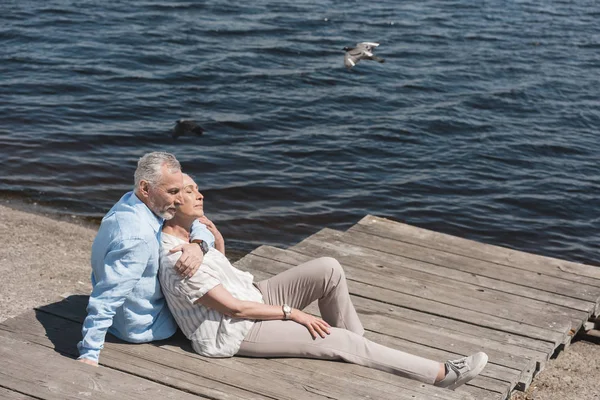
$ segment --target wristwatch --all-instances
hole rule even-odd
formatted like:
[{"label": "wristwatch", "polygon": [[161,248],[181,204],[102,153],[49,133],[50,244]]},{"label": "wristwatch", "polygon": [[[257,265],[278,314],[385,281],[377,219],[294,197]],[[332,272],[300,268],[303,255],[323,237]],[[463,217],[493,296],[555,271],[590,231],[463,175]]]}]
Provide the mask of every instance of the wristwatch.
[{"label": "wristwatch", "polygon": [[282,305],[282,310],[284,314],[284,320],[288,320],[290,317],[292,310],[292,309],[289,305],[285,304]]},{"label": "wristwatch", "polygon": [[193,243],[197,243],[200,247],[204,255],[208,254],[209,248],[208,244],[204,241],[198,241],[200,242],[195,242]]}]

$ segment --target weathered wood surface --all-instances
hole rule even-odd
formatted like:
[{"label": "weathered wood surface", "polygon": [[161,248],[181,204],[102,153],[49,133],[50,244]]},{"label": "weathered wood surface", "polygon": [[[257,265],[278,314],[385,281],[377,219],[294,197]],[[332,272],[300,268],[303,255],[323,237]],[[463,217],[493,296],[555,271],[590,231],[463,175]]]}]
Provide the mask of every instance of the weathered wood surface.
[{"label": "weathered wood surface", "polygon": [[[495,378],[497,382],[506,382],[513,388],[523,389],[530,384],[536,371],[531,362],[536,361],[538,372],[560,344],[567,344],[572,336],[597,309],[600,296],[600,274],[592,267],[504,249],[478,243],[431,232],[374,217],[368,216],[346,232],[324,229],[287,250],[261,246],[237,264],[263,278],[318,256],[330,256],[339,260],[344,267],[353,301],[366,328],[382,342],[394,341],[396,347],[431,359],[454,353],[462,355],[481,349],[490,354],[490,364],[482,374],[482,378]],[[474,379],[473,384],[485,390],[493,388]],[[547,274],[544,265],[551,265]]]},{"label": "weathered wood surface", "polygon": [[[595,279],[596,285],[600,279],[600,271],[596,267],[533,254],[483,243],[424,229],[368,214],[348,230],[368,230],[372,233],[379,232],[382,236],[439,249],[453,253],[466,255],[473,258],[495,262],[504,265],[510,265],[518,268],[532,270],[561,277],[581,283],[593,283],[594,281],[582,278],[586,277]],[[580,275],[579,278],[564,274]]]},{"label": "weathered wood surface", "polygon": [[547,292],[570,297],[592,303],[596,306],[598,287],[582,283],[578,283],[552,275],[548,275],[538,271],[532,271],[478,259],[458,254],[450,253],[435,249],[398,241],[366,232],[351,229],[344,237],[346,242],[386,252],[391,254],[442,266],[499,280],[539,289]]},{"label": "weathered wood surface", "polygon": [[[384,399],[418,399],[435,398],[453,400],[472,399],[470,396],[437,388],[432,392],[430,387],[411,380],[400,378],[392,382],[381,381],[379,377],[386,374],[379,371],[371,377],[355,376],[348,364],[319,362],[319,369],[305,367],[305,363],[315,360],[292,359],[288,360],[261,360],[235,357],[228,359],[211,359],[195,355],[186,340],[174,344],[172,340],[150,344],[133,345],[113,339],[107,342],[101,356],[101,365],[202,397],[217,399],[322,399],[326,398],[343,399],[363,399],[369,396]],[[50,352],[56,351],[73,357],[77,354],[75,345],[80,339],[81,322],[85,317],[86,296],[72,296],[67,300],[44,307],[44,311],[26,313],[0,324],[0,336],[15,335]]]},{"label": "weathered wood surface", "polygon": [[[527,312],[542,313],[540,318],[544,318],[544,314],[558,315],[570,320],[573,329],[579,329],[582,319],[587,319],[594,306],[592,302],[587,302],[525,286],[483,276],[478,273],[465,272],[440,265],[439,261],[435,264],[403,257],[393,254],[356,245],[354,243],[364,243],[365,236],[357,235],[350,232],[346,233],[328,229],[324,229],[294,246],[292,250],[307,254],[317,254],[326,251],[338,258],[342,262],[376,270],[382,277],[402,275],[410,276],[463,290],[470,295],[475,291],[482,298],[497,302],[516,303]],[[369,238],[367,243],[380,240]],[[377,248],[384,248],[378,244],[373,244]]]},{"label": "weathered wood surface", "polygon": [[[550,344],[549,346],[538,346],[550,350],[554,349],[553,343],[558,343],[562,341],[563,336],[551,331],[509,321],[487,314],[463,309],[459,307],[436,302],[423,297],[406,295],[402,293],[354,280],[351,267],[344,265],[349,283],[350,292],[362,298],[371,299],[387,305],[391,304],[439,317],[450,316],[455,320],[463,321],[471,324],[462,325],[465,330],[469,330],[473,327],[482,326],[517,333],[513,337],[520,335],[535,337],[537,335]],[[280,272],[285,269],[313,258],[296,252],[262,246],[237,263],[255,272],[262,269]],[[268,261],[255,260],[251,257],[263,255],[266,260],[281,261],[282,265]],[[532,343],[532,341],[525,339],[524,343]]]},{"label": "weathered wood surface", "polygon": [[[291,249],[295,251],[314,256],[325,253],[339,259],[339,261],[354,268],[354,274],[359,274],[358,280],[368,282],[364,271],[371,276],[373,284],[430,299],[445,304],[450,304],[511,320],[559,332],[563,335],[567,335],[573,323],[581,325],[581,318],[586,318],[587,314],[580,312],[579,318],[569,315],[570,311],[565,308],[533,300],[527,302],[527,307],[522,307],[523,298],[496,290],[483,288],[476,284],[466,283],[461,280],[453,280],[446,276],[429,274],[422,262],[421,269],[414,269],[395,264],[387,257],[376,253],[358,254],[363,248],[352,246],[356,251],[352,254],[348,254],[348,246],[335,241],[334,231],[319,232],[318,237],[305,240]],[[403,286],[408,286],[411,291],[407,292]],[[505,303],[518,303],[519,307]],[[426,288],[426,292],[417,290],[421,288]]]},{"label": "weathered wood surface", "polygon": [[[490,356],[495,358],[479,377],[470,382],[468,386],[473,386],[492,391],[505,393],[520,383],[524,385],[531,380],[531,376],[535,371],[535,360],[523,357],[521,351],[515,347],[513,355],[506,353],[504,347],[492,341],[473,336],[468,336],[433,326],[411,321],[407,321],[389,313],[390,304],[373,301],[363,298],[364,292],[360,292],[364,287],[359,288],[359,296],[352,295],[353,302],[366,329],[389,336],[388,341],[392,341],[396,338],[405,340],[396,342],[395,348],[422,356],[442,361],[470,354],[485,348]],[[236,263],[239,267],[253,272],[270,271],[269,273],[275,274],[313,258],[289,251],[263,246]],[[356,294],[356,282],[348,279],[350,293]],[[442,349],[451,349],[454,356],[450,356]],[[361,308],[366,302],[370,303],[371,309]],[[413,344],[429,344],[429,349],[425,346],[418,347]],[[379,292],[381,288],[371,287],[374,292]],[[518,370],[509,366],[521,366]],[[487,341],[488,347],[482,347]]]},{"label": "weathered wood surface", "polygon": [[[580,298],[594,302],[597,310],[599,302],[597,295],[600,284],[600,268],[553,258],[541,256],[510,249],[477,242],[408,225],[389,220],[368,215],[347,231],[350,232],[356,231],[391,239],[397,242],[402,242],[466,257],[493,263],[503,267],[498,269],[504,271],[507,266],[527,272],[534,272],[542,276],[550,276],[560,278],[561,280],[575,282],[582,285],[565,285],[566,292],[560,294],[568,293],[570,287],[576,298]],[[534,283],[533,281],[523,283]]]},{"label": "weathered wood surface", "polygon": [[1,387],[0,388],[0,399],[11,400],[31,400],[36,398],[17,392]]},{"label": "weathered wood surface", "polygon": [[10,390],[30,395],[35,398],[63,400],[70,399],[92,398],[97,399],[135,399],[146,400],[150,398],[181,399],[183,400],[197,398],[184,392],[115,370],[106,368],[101,369],[83,368],[83,364],[78,364],[71,360],[40,346],[33,344],[27,340],[5,331],[0,331],[0,357],[2,364],[0,371],[0,385]]},{"label": "weathered wood surface", "polygon": [[[211,359],[196,355],[183,335],[158,343],[133,345],[109,337],[101,354],[101,368],[94,368],[74,361],[88,297],[77,294],[3,322],[0,327],[0,398],[14,399],[137,398],[207,398],[220,400],[243,399],[386,399],[505,400],[515,388],[524,389],[561,344],[567,344],[575,331],[600,308],[600,269],[584,265],[525,253],[442,234],[368,215],[346,232],[324,229],[287,250],[262,245],[235,264],[238,268],[251,271],[258,282],[315,257],[334,256],[344,267],[353,303],[366,329],[365,337],[381,344],[438,361],[456,358],[483,350],[491,357],[489,363],[480,376],[455,391],[449,391],[383,372],[350,364],[306,359],[259,359],[245,358]],[[319,315],[318,307],[314,302],[306,311]]]}]

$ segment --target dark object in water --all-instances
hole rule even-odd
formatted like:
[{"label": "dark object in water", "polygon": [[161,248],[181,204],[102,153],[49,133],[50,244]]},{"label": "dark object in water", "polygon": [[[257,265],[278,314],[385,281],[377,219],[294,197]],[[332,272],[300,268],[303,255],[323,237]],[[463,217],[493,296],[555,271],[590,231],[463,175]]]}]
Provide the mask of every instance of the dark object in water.
[{"label": "dark object in water", "polygon": [[197,124],[194,120],[185,120],[181,119],[176,121],[176,125],[172,132],[172,137],[176,139],[181,136],[192,134],[194,134],[198,136],[204,134],[204,129]]}]

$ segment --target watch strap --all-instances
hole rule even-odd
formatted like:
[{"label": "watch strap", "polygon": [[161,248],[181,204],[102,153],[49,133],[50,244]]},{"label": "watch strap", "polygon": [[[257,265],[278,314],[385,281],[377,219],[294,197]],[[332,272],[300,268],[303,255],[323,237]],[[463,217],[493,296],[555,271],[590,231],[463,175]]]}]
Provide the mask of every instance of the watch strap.
[{"label": "watch strap", "polygon": [[209,249],[207,243],[204,241],[200,240],[200,241],[194,243],[198,244],[202,251],[203,255],[206,255],[208,253]]}]

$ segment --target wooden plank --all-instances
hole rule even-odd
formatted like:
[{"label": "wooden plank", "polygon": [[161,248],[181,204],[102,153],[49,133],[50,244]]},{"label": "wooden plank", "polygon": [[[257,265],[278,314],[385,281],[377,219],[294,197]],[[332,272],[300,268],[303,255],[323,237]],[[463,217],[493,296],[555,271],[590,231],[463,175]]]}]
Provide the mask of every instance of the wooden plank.
[{"label": "wooden plank", "polygon": [[[418,328],[418,324],[411,322],[408,329],[404,329],[398,322],[394,314],[386,312],[394,310],[387,305],[358,297],[353,297],[353,302],[366,330],[365,336],[369,338],[379,335],[395,342],[391,347],[430,359],[443,361],[450,359],[454,359],[483,350],[490,356],[490,363],[482,375],[512,383],[511,387],[526,388],[531,381],[532,375],[537,370],[534,359],[524,357],[527,349],[520,348],[512,349],[514,354],[505,354],[506,346],[493,342],[483,340],[476,336],[471,338],[467,335],[454,335],[450,343],[440,340],[439,336],[444,334],[444,330],[432,326],[431,329],[436,329],[425,334]],[[319,316],[319,311],[315,301],[305,309],[306,312]],[[369,304],[368,311],[363,310],[364,303]],[[504,367],[511,368],[513,371],[507,371]],[[476,343],[471,343],[469,339],[473,339]],[[381,344],[385,342],[374,340]],[[379,309],[373,311],[373,307]],[[520,375],[517,370],[521,370]]]},{"label": "wooden plank", "polygon": [[7,389],[3,387],[0,387],[0,399],[11,400],[32,400],[36,398],[27,395]]},{"label": "wooden plank", "polygon": [[[234,399],[264,399],[273,397],[257,394],[192,373],[208,371],[217,378],[231,372],[231,370],[211,366],[201,363],[187,363],[185,359],[173,365],[168,358],[169,352],[161,351],[156,346],[148,345],[129,345],[131,353],[119,351],[123,344],[109,337],[101,356],[101,365],[130,374],[138,376],[160,383],[200,396],[208,398],[229,400]],[[6,332],[17,335],[22,338],[36,344],[48,347],[64,354],[74,357],[78,355],[76,344],[81,338],[81,324],[41,312],[36,313],[32,311],[5,321],[0,326],[0,335]],[[147,349],[146,357],[138,357]],[[232,384],[236,383],[235,379]]]},{"label": "wooden plank", "polygon": [[[299,398],[362,399],[370,395],[383,399],[392,399],[384,388],[379,387],[372,389],[368,382],[360,381],[355,381],[348,384],[332,380],[317,371],[304,372],[300,370],[293,363],[286,367],[277,366],[274,361],[269,359],[258,359],[259,365],[253,364],[255,360],[238,357],[222,359],[210,359],[196,354],[189,345],[184,346],[167,344],[162,344],[160,349],[173,353],[164,357],[174,364],[180,364],[182,358],[199,360],[210,368],[214,366],[228,367],[232,370],[222,377],[225,381],[234,374],[244,373],[248,376],[257,377],[255,376],[267,377],[278,386],[283,382],[292,382],[305,392],[296,391],[293,395],[283,392],[272,394],[273,398],[291,398],[295,396],[302,396]],[[403,400],[418,399],[425,400],[427,396],[407,389],[402,395],[395,397]],[[124,343],[121,351],[128,354],[132,353],[130,344]],[[206,372],[196,372],[201,376]],[[240,388],[247,388],[246,383]]]},{"label": "wooden plank", "polygon": [[[286,367],[276,365],[274,361],[266,359],[250,359],[238,357],[222,359],[214,359],[203,357],[195,353],[186,341],[186,346],[166,344],[161,345],[159,349],[171,352],[171,354],[164,354],[165,359],[170,361],[170,364],[180,365],[182,358],[200,361],[209,368],[218,366],[230,368],[230,371],[223,375],[224,380],[234,379],[232,375],[244,373],[250,378],[261,377],[267,377],[271,382],[271,386],[280,386],[280,382],[292,382],[303,390],[305,394],[296,389],[293,395],[284,392],[272,393],[273,398],[291,398],[295,396],[302,396],[299,398],[320,398],[349,399],[362,399],[370,395],[383,399],[392,399],[384,388],[378,387],[374,389],[366,382],[356,381],[346,384],[331,379],[316,371],[306,372],[298,369],[293,363]],[[416,393],[407,388],[403,394],[397,398],[404,400],[415,399],[425,399],[427,395]],[[129,344],[123,343],[120,349],[123,353],[140,356]],[[247,388],[249,382],[245,382],[240,388]],[[321,368],[326,368],[327,362],[323,362]],[[204,376],[205,371],[195,373]],[[144,349],[141,357],[148,351]]]},{"label": "wooden plank", "polygon": [[[461,355],[467,355],[483,348],[464,341],[465,336],[459,333],[446,333],[437,326],[423,325],[412,321],[392,320],[387,316],[383,318],[371,310],[363,315],[360,308],[361,302],[370,301],[359,297],[353,297],[353,302],[358,305],[357,309],[367,329],[373,329],[391,335],[399,336],[411,340],[417,340],[421,343],[429,343],[442,349],[450,348]],[[520,368],[520,370],[511,372],[503,369],[499,366],[487,368],[486,374],[495,372],[499,376],[502,369],[502,379],[512,382],[513,386],[522,381],[527,382],[535,370],[535,362],[521,357],[525,349],[516,347],[512,348],[514,354],[510,355],[502,351],[507,345],[475,337],[471,337],[478,342],[487,344],[485,349],[491,357],[499,359],[497,362]],[[302,260],[293,257],[290,264],[262,259],[251,254],[236,263],[236,266],[248,269],[252,272],[258,269],[265,269],[275,273],[286,269]],[[374,321],[378,319],[385,321],[374,328]],[[283,254],[291,253],[284,250],[270,248]],[[387,309],[389,305],[380,303],[381,307]],[[522,378],[521,369],[525,372],[526,378]],[[497,352],[493,347],[501,349]]]},{"label": "wooden plank", "polygon": [[[261,358],[245,358],[244,362],[256,369],[269,373],[270,369],[277,370],[294,370],[296,379],[301,380],[307,385],[314,386],[315,382],[315,374],[322,375],[319,379],[327,386],[327,382],[335,382],[346,387],[350,392],[358,385],[362,388],[359,396],[366,398],[380,398],[403,399],[451,399],[462,400],[471,399],[468,395],[460,394],[378,370],[344,362],[325,361],[306,358],[274,358],[266,360]],[[381,390],[385,395],[375,392]],[[270,366],[266,370],[265,365]],[[372,389],[376,387],[376,391]]]},{"label": "wooden plank", "polygon": [[[353,301],[357,311],[361,316],[361,320],[372,330],[418,343],[422,343],[434,348],[451,350],[462,355],[468,355],[483,349],[499,364],[511,368],[521,369],[525,366],[536,367],[530,361],[537,361],[548,356],[548,354],[531,351],[518,346],[508,344],[484,337],[458,331],[441,326],[432,325],[402,318],[403,310],[396,306],[374,302],[368,299],[357,297]],[[445,340],[439,340],[441,335]]]},{"label": "wooden plank", "polygon": [[[176,355],[164,345],[142,344],[134,345],[111,338],[107,342],[101,356],[101,364],[155,380],[160,380],[193,393],[207,393],[211,398],[220,399],[279,398],[283,399],[306,398],[322,398],[307,393],[304,385],[296,380],[294,373],[289,373],[287,379],[273,380],[277,374],[264,374],[257,370],[246,366],[239,358],[223,359],[214,359],[196,356],[186,339],[185,349]],[[53,346],[59,351],[75,356],[77,352],[74,346],[80,338],[80,324],[69,320],[60,319],[53,315],[40,312],[34,318],[24,314],[0,324],[0,329],[8,329],[21,335],[49,346]],[[340,388],[330,384],[324,391],[327,397],[337,398],[344,393],[345,388]],[[52,340],[43,337],[45,331],[52,334]],[[331,392],[336,390],[342,392],[335,396]],[[60,309],[55,307],[52,311],[56,312]],[[356,398],[350,394],[348,398]]]},{"label": "wooden plank", "polygon": [[[432,335],[438,334],[443,336],[447,339],[448,343],[440,343],[439,338],[433,337],[430,346],[443,349],[447,348],[457,352],[460,347],[462,355],[467,355],[482,349],[493,355],[497,363],[512,368],[529,364],[527,360],[531,360],[543,363],[551,355],[501,341],[482,335],[477,335],[476,327],[472,325],[460,330],[455,329],[457,325],[445,324],[427,324],[426,315],[389,304],[381,303],[359,297],[354,297],[353,302],[364,323],[368,325],[371,330],[377,331],[381,329],[390,330],[393,336],[402,337],[412,341],[425,339],[418,333],[427,331]],[[412,326],[416,331],[412,337],[407,333],[413,330],[401,331],[407,326]],[[410,319],[405,318],[407,315]],[[449,347],[441,347],[445,345]]]},{"label": "wooden plank", "polygon": [[383,218],[367,215],[349,230],[359,230],[394,239],[467,256],[500,264],[542,273],[577,282],[600,287],[600,271],[598,267],[568,261],[534,254],[498,246],[482,243],[409,225]]},{"label": "wooden plank", "polygon": [[[290,248],[291,250],[311,256],[332,256],[344,265],[349,278],[398,291],[398,282],[437,288],[442,301],[468,308],[473,304],[477,306],[470,309],[479,310],[484,309],[487,313],[508,319],[525,322],[535,326],[550,328],[559,331],[567,332],[571,329],[577,331],[588,318],[591,313],[575,310],[565,307],[488,288],[460,279],[453,279],[451,274],[456,273],[473,278],[473,275],[446,268],[433,266],[444,270],[448,275],[433,274],[428,271],[430,265],[409,260],[409,262],[399,262],[389,254],[345,243],[336,239],[343,233],[330,230],[324,230]],[[560,330],[560,321],[565,321]],[[427,297],[436,300],[432,295]]]},{"label": "wooden plank", "polygon": [[486,390],[473,386],[468,385],[464,385],[454,390],[457,392],[462,393],[468,393],[474,398],[478,400],[506,400],[509,394],[505,393],[494,392]]},{"label": "wooden plank", "polygon": [[343,241],[349,243],[399,256],[459,270],[495,279],[518,284],[594,303],[597,309],[598,297],[598,291],[597,287],[571,281],[534,271],[530,271],[455,254],[391,239],[356,230],[348,230],[343,237]]},{"label": "wooden plank", "polygon": [[[496,382],[497,385],[495,389],[499,389],[500,394],[515,389],[525,391],[531,383],[536,370],[534,360],[528,360],[521,357],[514,357],[514,360],[520,359],[519,364],[509,368],[500,362],[495,352],[490,352],[485,348],[479,349],[486,351],[489,357],[489,362],[485,369],[487,372],[480,375],[481,378],[485,377],[489,379],[493,379],[502,382]],[[472,352],[465,353],[457,351],[456,346],[451,346],[448,349],[432,347],[402,339],[388,332],[377,332],[367,331],[364,336],[378,343],[423,357],[431,359],[446,360],[451,360],[459,358]],[[494,390],[493,386],[486,382],[481,379],[476,379],[469,384],[490,390]],[[517,380],[513,380],[518,370],[522,370]],[[504,383],[510,383],[508,386]]]},{"label": "wooden plank", "polygon": [[[335,368],[327,369],[327,373],[331,376],[331,379],[339,379],[342,377],[349,379],[363,379],[376,385],[388,384],[392,385],[392,393],[397,393],[406,389],[396,383],[398,382],[397,376],[370,368],[364,368],[357,365],[345,363],[334,363]],[[502,400],[506,399],[507,385],[489,378],[484,378],[479,382],[484,386],[492,386],[500,391],[496,392],[474,386],[464,385],[455,391],[455,395],[461,398],[466,397],[471,397],[478,400]],[[448,390],[435,388],[421,383],[420,386],[432,398],[437,398],[439,391],[447,397]],[[306,359],[303,368],[310,370],[315,370],[320,369],[319,361],[315,360]],[[282,364],[293,363],[297,365],[298,359],[275,359]],[[433,388],[438,391],[432,393]],[[373,398],[373,396],[368,397]]]},{"label": "wooden plank", "polygon": [[[419,342],[411,342],[392,335],[387,331],[383,332],[367,331],[365,337],[380,344],[429,359],[445,361],[459,358],[465,355],[459,350],[453,347],[445,349],[430,347]],[[495,361],[494,354],[487,354],[490,358],[488,363],[482,374],[477,379],[470,382],[470,384],[488,390],[497,390],[503,392],[511,389],[515,387],[521,377],[521,373],[520,369],[526,366],[531,369],[525,372],[529,375],[533,374],[535,363],[528,360],[522,365],[516,369],[505,367]],[[485,382],[489,382],[494,379],[494,387],[487,386]],[[486,380],[481,378],[489,378]]]},{"label": "wooden plank", "polygon": [[107,368],[96,368],[75,362],[44,347],[22,339],[10,332],[0,331],[0,357],[3,367],[0,371],[0,383],[3,387],[41,399],[55,399],[59,400],[88,398],[101,399],[136,399],[145,400],[149,398],[182,399],[198,399],[198,397],[173,388],[161,385],[154,382]]},{"label": "wooden plank", "polygon": [[[375,385],[379,386],[385,383],[393,385],[391,394],[396,397],[398,392],[406,390],[401,386],[397,386],[398,378],[397,376],[373,369],[369,368],[364,368],[353,364],[341,363],[333,363],[337,367],[326,372],[334,379],[340,379],[347,372],[351,370],[356,379],[367,379],[371,382],[376,379]],[[472,381],[477,389],[476,393],[480,394],[485,392],[488,395],[480,397],[473,397],[479,400],[486,398],[496,398],[505,399],[510,387],[507,383],[489,377],[481,376]],[[303,367],[309,371],[313,371],[319,369],[320,365],[318,360],[305,359],[305,360],[283,358],[274,360],[284,365],[291,364],[297,365],[298,361],[303,361]],[[434,398],[434,393],[440,393],[446,396],[448,391],[437,388],[419,382],[418,384],[426,394]],[[472,391],[466,390],[454,392],[459,396],[464,396]],[[465,386],[471,386],[471,383]]]},{"label": "wooden plank", "polygon": [[[308,394],[324,396],[328,398],[351,399],[374,395],[378,398],[421,399],[431,398],[432,392],[421,393],[418,382],[406,379],[402,382],[403,390],[401,397],[396,393],[388,397],[386,389],[380,385],[375,388],[368,382],[343,383],[332,381],[330,377],[312,372],[309,374],[292,366],[284,368],[270,360],[261,359],[258,367],[252,365],[253,360],[236,357],[225,359],[211,359],[194,354],[186,339],[187,346],[163,344],[159,347],[152,345],[133,345],[121,342],[107,343],[102,353],[102,363],[113,362],[113,366],[129,370],[133,362],[140,364],[143,360],[152,361],[145,369],[139,369],[131,373],[147,375],[154,372],[159,380],[165,373],[164,364],[185,371],[193,371],[197,374],[189,378],[191,382],[210,372],[212,377],[216,372],[223,380],[247,389],[268,386],[278,388],[282,382],[292,382],[302,388],[300,392],[294,390],[283,392],[268,387],[261,390],[269,392],[270,398],[312,398]],[[35,323],[25,325],[22,321],[3,325],[9,327],[16,324],[22,333],[36,331]],[[465,399],[465,395],[455,395],[448,391],[442,391],[443,396],[438,393],[436,398],[451,400]],[[178,385],[185,384],[180,377],[173,376],[170,380]],[[328,361],[320,361],[325,369],[330,368]],[[240,375],[251,376],[240,384]],[[68,331],[63,324],[59,324],[61,332]],[[52,312],[60,312],[60,307],[53,307]],[[239,394],[234,392],[231,398],[238,398]],[[202,366],[201,368],[191,362],[196,362]],[[66,321],[79,327],[77,323]],[[70,338],[67,343],[75,343]],[[37,318],[44,318],[39,313]],[[21,316],[14,320],[25,318]],[[38,335],[42,333],[38,328]],[[267,379],[268,383],[261,380]],[[72,303],[69,309],[73,309]],[[264,398],[257,395],[256,398]]]},{"label": "wooden plank", "polygon": [[[354,364],[339,362],[329,363],[325,369],[321,361],[312,359],[299,359],[280,358],[272,360],[283,365],[293,365],[308,371],[320,371],[328,376],[330,380],[340,380],[350,383],[357,380],[369,383],[371,386],[384,387],[393,398],[397,396],[399,392],[404,392],[405,388],[398,376],[374,369],[362,367]],[[467,399],[476,399],[470,395],[465,393],[455,392],[439,388],[423,383],[417,383],[414,388],[427,398],[445,398],[450,395],[454,398]],[[365,398],[377,398],[371,394]]]},{"label": "wooden plank", "polygon": [[[570,297],[544,291],[538,289],[487,277],[476,274],[404,257],[377,250],[367,248],[354,244],[355,240],[344,241],[346,233],[329,229],[323,229],[291,248],[299,251],[305,244],[319,244],[323,247],[330,248],[337,248],[342,257],[362,256],[379,262],[378,267],[384,273],[389,269],[393,270],[399,267],[412,269],[455,281],[470,283],[481,287],[515,295],[522,298],[530,298],[543,303],[549,303],[558,307],[556,311],[560,310],[561,314],[568,314],[571,318],[586,319],[593,311],[595,306],[593,302],[575,299]],[[574,313],[570,310],[579,311]]]},{"label": "wooden plank", "polygon": [[[357,281],[349,280],[348,284],[352,293],[375,300],[380,301],[439,316],[451,316],[453,319],[506,332],[554,343],[555,347],[563,343],[565,334],[560,333],[518,322],[508,320],[487,314],[433,301],[423,298],[369,285]],[[294,256],[285,250],[275,249],[284,256]],[[306,259],[311,258],[296,252],[296,259]],[[268,246],[262,246],[249,255],[248,259],[259,251]],[[256,262],[254,268],[260,270],[261,264]],[[244,260],[242,258],[236,265]]]}]

